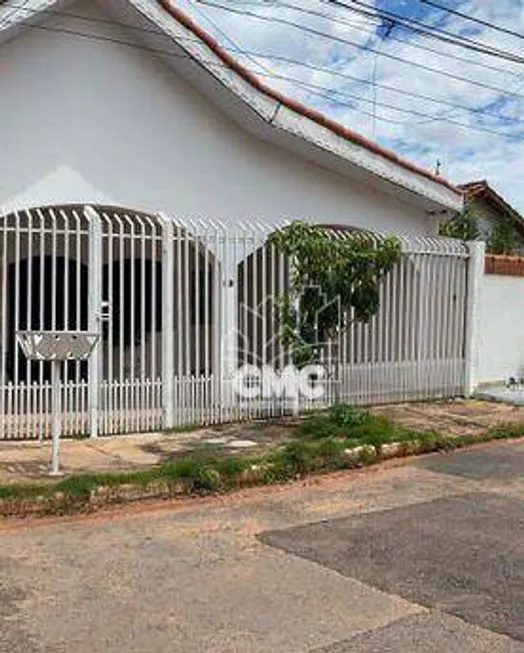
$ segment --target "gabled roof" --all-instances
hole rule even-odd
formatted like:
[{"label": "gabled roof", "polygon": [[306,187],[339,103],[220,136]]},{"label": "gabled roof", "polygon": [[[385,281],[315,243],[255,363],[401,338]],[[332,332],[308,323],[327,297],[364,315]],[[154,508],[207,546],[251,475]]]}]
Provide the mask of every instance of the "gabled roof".
[{"label": "gabled roof", "polygon": [[486,180],[479,180],[470,182],[460,185],[466,200],[482,199],[502,216],[505,216],[512,220],[519,229],[524,233],[524,220],[523,216],[492,188]]},{"label": "gabled roof", "polygon": [[[357,170],[395,185],[439,206],[456,210],[461,208],[463,201],[462,191],[457,186],[334,121],[319,112],[285,96],[261,81],[220,46],[213,37],[195,22],[171,0],[97,0],[98,4],[106,7],[112,14],[121,13],[131,27],[133,20],[131,9],[135,10],[135,20],[152,22],[162,29],[163,36],[171,38],[171,44],[184,52],[185,63],[177,63],[172,56],[169,63],[176,66],[215,102],[258,135],[302,154],[344,174]],[[9,26],[3,32],[22,26],[29,18],[34,22],[39,16],[46,18],[46,11],[63,8],[69,4],[68,0],[28,0],[21,11],[7,5],[5,9],[9,16]],[[138,38],[153,38],[136,33]],[[0,8],[0,25],[3,12]]]}]

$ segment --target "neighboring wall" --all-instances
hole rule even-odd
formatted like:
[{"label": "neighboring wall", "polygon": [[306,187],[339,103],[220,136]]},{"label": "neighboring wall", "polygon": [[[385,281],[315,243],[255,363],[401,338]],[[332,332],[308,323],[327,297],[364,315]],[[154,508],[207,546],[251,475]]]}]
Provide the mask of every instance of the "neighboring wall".
[{"label": "neighboring wall", "polygon": [[480,384],[504,380],[515,375],[524,379],[524,258],[491,256],[486,255],[486,274],[482,277],[479,307],[480,330],[477,375],[477,380]]}]

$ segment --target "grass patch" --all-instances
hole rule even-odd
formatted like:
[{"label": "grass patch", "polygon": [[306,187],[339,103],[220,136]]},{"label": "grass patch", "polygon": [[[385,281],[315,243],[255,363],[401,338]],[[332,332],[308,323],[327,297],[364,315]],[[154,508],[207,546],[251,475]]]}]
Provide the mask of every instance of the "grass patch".
[{"label": "grass patch", "polygon": [[340,404],[333,407],[324,413],[316,415],[303,423],[295,431],[296,437],[308,440],[322,440],[328,438],[338,438],[346,441],[346,446],[370,445],[380,447],[385,443],[402,441],[408,439],[413,439],[410,433],[399,427],[385,417],[344,404]]},{"label": "grass patch", "polygon": [[168,434],[188,433],[206,428],[201,425],[197,424],[187,424],[189,425],[184,425],[170,428],[163,431],[163,433]]},{"label": "grass patch", "polygon": [[24,500],[31,499],[35,499],[39,497],[50,493],[56,491],[56,485],[34,484],[10,484],[8,485],[0,486],[0,500],[6,501],[19,499]]},{"label": "grass patch", "polygon": [[[229,491],[238,487],[286,482],[315,473],[326,472],[370,465],[380,459],[384,444],[393,443],[403,444],[395,455],[449,451],[488,441],[524,437],[524,424],[505,424],[486,430],[482,435],[450,436],[435,431],[417,432],[399,427],[384,417],[349,406],[339,405],[323,413],[312,415],[295,430],[296,439],[261,454],[217,456],[208,456],[202,451],[145,469],[125,472],[86,474],[76,474],[56,482],[0,486],[0,507],[4,514],[22,514],[30,502],[38,504],[38,509],[30,512],[41,514],[60,514],[103,503],[105,496],[108,503],[147,495],[147,491],[152,489],[158,492],[157,496],[174,496],[182,494],[205,494]],[[101,500],[95,504],[94,498],[102,496]]]},{"label": "grass patch", "polygon": [[486,435],[490,439],[502,439],[517,438],[524,437],[524,423],[508,423],[506,424],[502,424],[489,430]]}]

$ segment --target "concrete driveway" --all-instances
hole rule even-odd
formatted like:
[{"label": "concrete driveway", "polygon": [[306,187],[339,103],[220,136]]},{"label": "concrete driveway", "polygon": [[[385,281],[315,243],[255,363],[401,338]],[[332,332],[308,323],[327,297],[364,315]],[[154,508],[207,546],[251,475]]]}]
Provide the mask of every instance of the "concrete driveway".
[{"label": "concrete driveway", "polygon": [[167,652],[268,653],[524,653],[524,443],[512,443],[385,465],[380,468],[341,474],[283,487],[263,489],[220,498],[147,506],[97,516],[21,525],[5,523],[0,529],[0,652],[5,653],[162,653]]}]

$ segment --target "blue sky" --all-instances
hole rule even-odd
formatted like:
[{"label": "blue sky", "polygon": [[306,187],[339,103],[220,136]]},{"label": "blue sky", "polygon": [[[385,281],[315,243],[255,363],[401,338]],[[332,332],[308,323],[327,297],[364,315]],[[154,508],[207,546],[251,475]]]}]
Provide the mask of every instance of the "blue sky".
[{"label": "blue sky", "polygon": [[[181,0],[181,4],[226,47],[267,82],[289,95],[318,109],[350,127],[430,169],[440,160],[443,175],[457,182],[485,178],[517,208],[524,212],[524,184],[520,181],[524,168],[524,65],[466,50],[413,32],[397,24],[387,25],[376,12],[384,10],[469,38],[499,49],[524,56],[524,40],[470,22],[416,0],[359,0],[360,5],[344,0],[346,4],[364,10],[365,14],[338,7],[325,0]],[[435,0],[441,5],[524,34],[524,3],[520,0]]]}]

